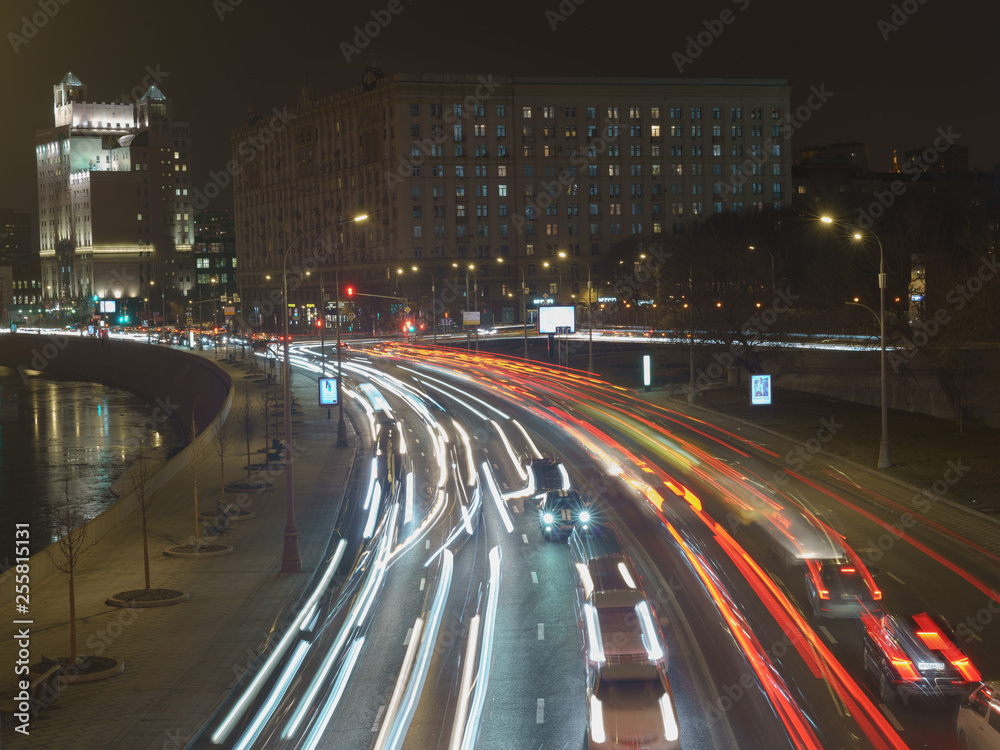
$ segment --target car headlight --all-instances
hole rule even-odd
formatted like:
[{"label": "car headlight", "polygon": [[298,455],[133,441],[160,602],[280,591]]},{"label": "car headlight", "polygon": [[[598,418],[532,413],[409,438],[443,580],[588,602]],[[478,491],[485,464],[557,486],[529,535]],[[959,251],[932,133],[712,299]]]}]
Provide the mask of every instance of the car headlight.
[{"label": "car headlight", "polygon": [[547,512],[543,514],[543,521],[548,524],[550,524],[554,521],[554,517],[552,513]]},{"label": "car headlight", "polygon": [[579,520],[584,523],[588,523],[590,520],[590,513],[585,510],[580,512],[579,516]]}]

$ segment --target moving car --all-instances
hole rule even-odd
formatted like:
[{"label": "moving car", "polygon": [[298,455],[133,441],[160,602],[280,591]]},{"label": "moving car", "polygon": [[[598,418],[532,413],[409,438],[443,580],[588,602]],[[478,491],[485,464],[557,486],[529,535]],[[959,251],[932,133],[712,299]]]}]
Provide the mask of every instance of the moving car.
[{"label": "moving car", "polygon": [[540,528],[544,538],[549,539],[568,536],[577,525],[586,526],[590,521],[590,504],[586,502],[576,489],[560,490],[549,491],[537,496]]},{"label": "moving car", "polygon": [[864,627],[864,654],[865,670],[877,688],[879,699],[886,704],[898,696],[905,700],[915,697],[928,698],[941,698],[947,696],[968,696],[980,681],[980,673],[958,646],[949,626],[940,616],[924,612],[916,614],[877,617],[866,614],[861,617]]},{"label": "moving car", "polygon": [[566,490],[570,489],[569,477],[564,465],[552,458],[542,458],[529,461],[529,469],[532,474],[534,485],[534,491],[540,493],[545,491],[562,489]]},{"label": "moving car", "polygon": [[651,664],[610,664],[593,671],[588,680],[588,749],[595,750],[618,748],[640,748],[652,750],[669,750],[680,747],[677,715],[668,680],[662,670]]},{"label": "moving car", "polygon": [[584,649],[588,667],[619,663],[655,664],[666,671],[668,664],[668,652],[655,610],[644,597],[643,592],[637,588],[621,588],[592,592],[583,605]]},{"label": "moving car", "polygon": [[872,574],[861,559],[851,548],[843,544],[844,553],[842,557],[827,560],[805,559],[807,593],[814,618],[859,617],[866,613],[878,617],[884,613],[881,605],[882,593],[876,583]]},{"label": "moving car", "polygon": [[959,745],[962,750],[1000,750],[1000,681],[991,681],[983,684],[972,693],[968,699],[962,701],[958,714],[956,727]]}]

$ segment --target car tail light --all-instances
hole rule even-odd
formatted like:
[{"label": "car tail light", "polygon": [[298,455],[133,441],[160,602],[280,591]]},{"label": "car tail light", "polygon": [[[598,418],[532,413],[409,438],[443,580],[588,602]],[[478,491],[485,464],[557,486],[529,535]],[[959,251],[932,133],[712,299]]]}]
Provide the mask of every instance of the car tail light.
[{"label": "car tail light", "polygon": [[918,625],[917,635],[929,649],[939,651],[962,675],[967,682],[978,682],[982,678],[979,672],[972,664],[968,657],[943,633],[926,613],[913,615],[913,620]]},{"label": "car tail light", "polygon": [[830,598],[828,590],[824,587],[819,563],[814,560],[807,560],[806,562],[809,575],[820,599],[827,600]]},{"label": "car tail light", "polygon": [[869,614],[863,614],[862,620],[870,637],[875,641],[879,648],[892,664],[903,681],[920,681],[921,676],[913,664],[888,632],[881,622]]},{"label": "car tail light", "polygon": [[873,600],[880,600],[882,597],[882,593],[876,585],[873,577],[870,572],[857,556],[853,549],[847,547],[846,550],[848,556],[856,569],[860,571],[866,585],[872,596]]}]

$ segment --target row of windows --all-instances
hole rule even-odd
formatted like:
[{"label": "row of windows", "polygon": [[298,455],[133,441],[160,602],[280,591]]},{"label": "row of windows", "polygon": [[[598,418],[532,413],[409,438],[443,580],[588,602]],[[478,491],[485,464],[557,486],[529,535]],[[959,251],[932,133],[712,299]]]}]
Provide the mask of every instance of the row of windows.
[{"label": "row of windows", "polygon": [[[747,154],[760,157],[771,156],[781,157],[782,148],[780,143],[770,143],[769,154],[763,144],[749,144],[749,149],[745,149],[743,144],[731,144],[726,155],[723,144],[715,142],[708,153],[716,159],[725,155],[740,158]],[[536,151],[535,144],[525,144],[520,147],[521,156],[528,158],[541,157],[551,158],[564,153],[564,147],[546,144]],[[686,152],[693,158],[702,158],[707,154],[703,144],[692,144]],[[469,155],[482,158],[491,156],[489,149],[484,145],[475,145]],[[622,157],[621,145],[612,145],[605,148],[604,158]],[[444,158],[444,146],[440,144],[433,144],[426,155],[432,157]],[[634,144],[629,146],[626,155],[631,158],[642,158],[642,145]],[[501,144],[496,147],[495,158],[507,158],[511,155],[506,146]],[[463,158],[467,156],[464,144],[455,144],[453,154],[455,158]],[[685,150],[683,146],[671,145],[670,156],[685,156]],[[422,151],[422,145],[412,144],[410,158],[420,158]],[[655,158],[661,156],[661,148],[657,145],[652,145],[650,155]],[[596,146],[590,146],[587,150],[588,158],[598,158]],[[464,176],[464,165],[457,165],[456,176]],[[414,176],[419,176],[420,165],[412,166]],[[571,149],[571,156],[577,156],[579,152],[575,147]],[[591,172],[596,173],[597,165],[589,165]],[[443,171],[443,166],[431,168]],[[526,165],[525,169],[531,169],[531,165]],[[486,170],[485,166],[476,168]]]},{"label": "row of windows", "polygon": [[[465,129],[463,124],[455,124],[452,128],[452,139],[457,142],[465,140]],[[617,137],[625,132],[625,127],[608,124],[604,129],[609,137]],[[555,125],[545,125],[539,129],[544,138],[554,138],[558,132]],[[474,124],[472,130],[473,137],[487,137],[487,124]],[[565,138],[577,137],[578,133],[576,124],[567,124],[562,127]],[[672,124],[667,127],[671,137],[682,137],[684,132],[683,125]],[[643,125],[628,125],[628,133],[629,137],[643,137]],[[743,126],[734,124],[729,126],[729,135],[733,138],[743,138]],[[648,131],[650,138],[660,138],[663,132],[660,124],[650,124]],[[764,130],[763,125],[750,125],[748,132],[751,137],[762,138]],[[703,137],[703,126],[700,124],[690,124],[690,137]],[[498,139],[507,137],[507,125],[498,123],[494,128]],[[522,137],[534,137],[534,129],[532,124],[526,122],[522,127]],[[439,125],[431,125],[431,136],[437,139],[443,139],[443,128]],[[587,138],[593,138],[599,135],[600,130],[598,125],[587,125]],[[711,125],[711,136],[718,138],[723,136],[723,126],[719,124]],[[420,124],[410,124],[410,137],[420,138]],[[781,136],[781,125],[771,125],[770,135],[776,138]],[[411,155],[419,156],[418,150]],[[414,145],[412,149],[419,149],[418,145]]]},{"label": "row of windows", "polygon": [[[643,108],[635,106],[621,109],[617,106],[609,106],[602,108],[593,106],[585,108],[587,120],[597,119],[599,111],[610,119],[619,121],[621,112],[627,112],[629,121],[643,118]],[[521,106],[521,115],[523,119],[532,119],[537,111],[540,119],[555,119],[557,109],[561,109],[563,118],[576,119],[576,106],[566,106],[559,108],[552,106]],[[667,107],[670,120],[680,120],[684,118],[684,107]],[[748,119],[762,121],[764,113],[763,107],[747,108]],[[729,107],[729,119],[735,121],[743,120],[744,107]],[[472,118],[485,117],[487,107],[484,103],[471,106]],[[661,108],[657,106],[648,107],[648,119],[657,120],[661,119]],[[690,120],[702,119],[702,107],[688,107]],[[441,117],[443,113],[442,104],[429,104],[431,117]],[[712,120],[722,120],[724,107],[711,107],[711,116]],[[465,117],[462,104],[453,104],[451,113],[456,117]],[[496,117],[506,117],[507,104],[496,104],[495,109]],[[770,119],[775,120],[781,119],[781,107],[770,107]],[[411,117],[420,117],[420,104],[410,103],[410,113]]]},{"label": "row of windows", "polygon": [[[610,222],[606,224],[594,223],[589,224],[589,236],[599,237],[605,234],[612,236],[623,236],[630,226],[630,235],[641,236],[644,230],[642,222],[633,222],[629,225],[618,222]],[[539,234],[551,237],[561,236],[578,237],[583,236],[580,224],[572,223],[563,226],[562,233],[557,223],[548,223],[539,227]],[[477,224],[475,228],[459,225],[455,227],[455,237],[459,239],[475,237],[486,238],[490,237],[490,227],[486,224]],[[678,219],[683,219],[685,215],[695,218],[704,217],[704,204],[700,202],[690,203],[690,212],[686,214],[683,206],[679,205],[672,215]],[[433,226],[433,235],[434,239],[443,239],[448,237],[447,227],[442,226]],[[664,233],[665,221],[653,221],[650,226],[652,234],[657,235]],[[509,239],[509,225],[501,224],[497,236],[502,239]],[[729,209],[741,215],[746,210],[742,201],[731,204]],[[535,224],[526,224],[523,231],[526,237],[536,236]],[[764,201],[754,201],[749,204],[750,211],[763,211]],[[425,237],[421,227],[414,227],[414,240]],[[713,207],[714,213],[722,213],[723,207],[722,202],[714,202]],[[674,224],[674,233],[680,233],[679,224]],[[781,203],[776,201],[773,205],[775,209],[781,209]]]}]

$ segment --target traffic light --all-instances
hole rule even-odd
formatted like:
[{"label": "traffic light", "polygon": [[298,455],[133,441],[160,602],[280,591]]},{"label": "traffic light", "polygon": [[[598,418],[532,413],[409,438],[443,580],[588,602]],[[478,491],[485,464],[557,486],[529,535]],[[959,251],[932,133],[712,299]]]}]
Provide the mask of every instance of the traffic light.
[{"label": "traffic light", "polygon": [[316,327],[318,328],[322,328],[323,326],[323,320],[320,318],[316,320]]},{"label": "traffic light", "polygon": [[349,297],[353,297],[354,293],[354,287],[352,286],[348,286],[346,290],[347,296]]}]

